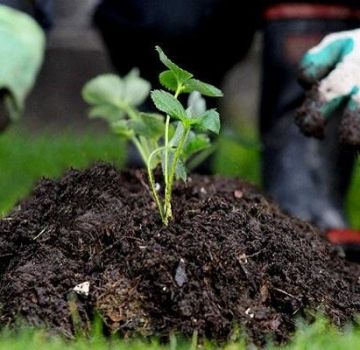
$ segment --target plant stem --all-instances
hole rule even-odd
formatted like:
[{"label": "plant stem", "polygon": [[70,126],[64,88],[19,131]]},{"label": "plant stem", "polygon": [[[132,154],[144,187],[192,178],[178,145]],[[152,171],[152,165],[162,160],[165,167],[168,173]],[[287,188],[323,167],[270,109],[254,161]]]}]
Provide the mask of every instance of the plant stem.
[{"label": "plant stem", "polygon": [[[175,155],[173,161],[172,166],[171,164],[170,176],[168,172],[169,160],[169,129],[170,117],[168,114],[166,117],[165,134],[165,138],[164,142],[165,144],[164,167],[164,177],[165,189],[164,200],[165,198],[164,208],[166,224],[167,226],[168,219],[172,216],[171,209],[171,194],[173,179],[176,167],[177,161]],[[183,88],[183,84],[178,84],[174,97],[177,99],[181,92]]]},{"label": "plant stem", "polygon": [[169,130],[170,116],[168,115],[166,116],[165,133],[165,138],[164,143],[165,147],[164,162],[164,180],[166,186],[168,182],[168,160],[169,156],[168,152],[169,136]]},{"label": "plant stem", "polygon": [[182,84],[178,84],[177,89],[175,93],[174,97],[177,99],[181,92],[183,88],[183,85]]},{"label": "plant stem", "polygon": [[131,119],[136,120],[140,119],[139,118],[137,111],[132,108],[132,107],[128,105],[124,105],[123,108]]},{"label": "plant stem", "polygon": [[159,210],[160,214],[163,224],[167,226],[168,224],[168,220],[165,215],[165,210],[160,198],[156,190],[155,181],[151,164],[153,157],[158,153],[164,150],[165,150],[166,153],[168,151],[164,145],[164,147],[160,147],[154,150],[149,156],[146,163],[149,181],[152,194],[155,201]]},{"label": "plant stem", "polygon": [[145,165],[147,162],[148,158],[146,153],[143,147],[140,142],[136,136],[133,136],[131,139],[131,140],[136,147]]},{"label": "plant stem", "polygon": [[172,216],[171,204],[172,190],[173,184],[176,171],[176,167],[183,150],[184,145],[188,137],[190,131],[190,127],[189,126],[185,126],[184,131],[176,150],[170,170],[169,178],[165,188],[164,207],[164,216],[167,223]]},{"label": "plant stem", "polygon": [[[164,163],[164,181],[167,186],[167,184],[169,179],[168,174],[168,164],[169,156],[168,152],[169,136],[169,132],[170,116],[166,114],[165,134],[164,141],[165,146]],[[177,99],[181,92],[183,88],[183,86],[182,84],[178,84],[174,97]]]},{"label": "plant stem", "polygon": [[155,181],[152,169],[151,168],[151,162],[148,162],[147,167],[148,176],[152,194],[153,194],[153,197],[157,205],[163,223],[167,226],[168,222],[164,214],[164,209],[160,199],[158,195],[156,190]]}]

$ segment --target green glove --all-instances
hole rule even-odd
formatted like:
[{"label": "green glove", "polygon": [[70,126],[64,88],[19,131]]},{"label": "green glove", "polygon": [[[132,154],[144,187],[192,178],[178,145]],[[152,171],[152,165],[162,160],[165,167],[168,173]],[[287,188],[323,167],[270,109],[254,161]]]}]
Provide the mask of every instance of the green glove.
[{"label": "green glove", "polygon": [[304,87],[309,88],[305,102],[298,113],[296,121],[305,134],[319,137],[323,137],[326,123],[334,114],[335,111],[342,110],[342,120],[340,126],[340,135],[344,142],[358,146],[360,146],[360,29],[355,30],[331,34],[325,37],[320,44],[306,53],[300,65],[300,81]]},{"label": "green glove", "polygon": [[33,85],[43,59],[45,46],[45,36],[41,28],[30,16],[6,6],[0,5],[0,88],[2,101],[11,120],[18,119],[24,109],[25,100]]}]

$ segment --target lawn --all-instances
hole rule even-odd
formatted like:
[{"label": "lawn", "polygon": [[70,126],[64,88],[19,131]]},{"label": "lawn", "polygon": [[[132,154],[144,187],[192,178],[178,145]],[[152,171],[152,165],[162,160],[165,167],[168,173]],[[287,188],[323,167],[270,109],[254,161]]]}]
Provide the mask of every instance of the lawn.
[{"label": "lawn", "polygon": [[[208,350],[245,350],[246,348],[242,340],[233,341],[226,345],[218,346],[209,342],[197,347],[195,336],[192,340],[186,341],[180,340],[175,337],[171,338],[170,344],[160,344],[156,341],[149,341],[138,339],[126,341],[116,338],[109,340],[99,335],[94,335],[87,338],[80,338],[69,341],[58,337],[48,337],[45,332],[39,331],[26,330],[16,334],[8,332],[3,332],[0,336],[0,350],[89,350],[178,350],[193,350],[197,349]],[[356,328],[350,329],[346,329],[341,333],[332,327],[320,317],[312,326],[306,326],[299,324],[298,330],[293,339],[292,343],[285,346],[272,346],[270,343],[266,350],[354,350],[360,348],[360,329]]]},{"label": "lawn", "polygon": [[[125,155],[123,144],[113,136],[96,134],[92,133],[82,136],[69,133],[54,135],[31,135],[23,131],[13,129],[0,136],[0,212],[4,215],[22,198],[26,197],[37,180],[43,176],[52,177],[60,176],[65,169],[69,167],[83,168],[92,162],[100,160],[111,162],[121,167],[124,163]],[[106,349],[153,350],[162,349],[171,350],[194,349],[194,344],[177,341],[173,338],[171,344],[167,346],[161,346],[156,343],[148,343],[139,340],[134,342],[128,343],[118,340],[114,340],[110,343],[101,337],[95,336],[87,340],[81,339],[67,342],[59,338],[48,339],[42,332],[33,332],[28,330],[15,335],[7,333],[0,334],[0,350],[24,349],[28,350],[87,349],[101,350]],[[239,142],[226,138],[222,138],[219,143],[219,150],[216,157],[215,166],[216,171],[222,174],[230,176],[238,176],[255,183],[259,183],[259,153],[255,138]],[[339,336],[338,332],[327,325],[325,321],[320,320],[311,327],[300,327],[292,344],[284,349],[293,350],[307,349],[311,350],[352,349],[360,348],[360,331],[356,329],[345,331],[346,335]],[[348,200],[348,208],[353,224],[360,229],[360,202],[356,199],[360,198],[360,168],[358,163],[355,170],[354,179]],[[245,348],[240,341],[224,347],[228,350],[240,350]],[[202,349],[215,349],[216,347],[209,344]]]}]

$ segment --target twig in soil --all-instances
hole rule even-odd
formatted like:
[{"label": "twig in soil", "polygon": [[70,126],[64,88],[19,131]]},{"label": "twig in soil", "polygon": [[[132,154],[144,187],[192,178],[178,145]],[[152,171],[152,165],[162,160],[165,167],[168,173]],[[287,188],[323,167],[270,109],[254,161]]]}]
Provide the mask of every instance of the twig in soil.
[{"label": "twig in soil", "polygon": [[272,287],[272,289],[287,296],[292,298],[298,301],[302,301],[301,300],[300,298],[289,293],[281,289],[274,287]]},{"label": "twig in soil", "polygon": [[245,276],[248,280],[252,288],[254,293],[257,291],[257,286],[254,280],[252,275],[247,269],[245,266],[248,262],[246,254],[243,254],[238,257],[237,256],[237,261],[238,261],[243,272]]},{"label": "twig in soil", "polygon": [[41,230],[39,234],[38,234],[32,239],[35,240],[36,240],[46,231],[47,227],[45,227],[45,228]]},{"label": "twig in soil", "polygon": [[137,170],[136,169],[135,174],[136,177],[145,188],[147,191],[151,192],[151,191],[148,185],[144,180],[142,173],[140,170]]},{"label": "twig in soil", "polygon": [[261,254],[264,250],[265,249],[262,249],[250,255],[246,255],[248,259],[249,258],[255,257]]}]

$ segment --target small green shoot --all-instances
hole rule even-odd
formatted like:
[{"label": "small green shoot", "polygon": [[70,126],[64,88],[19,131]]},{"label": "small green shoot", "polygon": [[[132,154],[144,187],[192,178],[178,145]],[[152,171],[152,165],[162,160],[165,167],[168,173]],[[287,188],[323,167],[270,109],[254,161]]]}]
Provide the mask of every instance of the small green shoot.
[{"label": "small green shoot", "polygon": [[[174,181],[180,179],[186,181],[187,175],[186,163],[211,146],[209,137],[210,133],[218,134],[220,130],[220,120],[218,112],[213,109],[207,110],[205,101],[201,95],[211,97],[222,97],[222,92],[215,87],[194,78],[192,74],[172,62],[165,54],[160,47],[156,47],[161,61],[166,66],[166,70],[159,75],[160,82],[166,90],[151,90],[150,84],[139,76],[139,72],[135,69],[123,78],[113,74],[107,74],[94,78],[85,85],[83,91],[83,97],[91,106],[89,117],[98,117],[106,120],[115,134],[131,141],[136,147],[147,169],[151,193],[157,205],[163,223],[167,225],[172,217],[171,200]],[[149,93],[158,113],[144,113],[138,109],[148,97]],[[155,181],[154,170],[161,166],[162,171],[164,191],[159,190],[159,186]],[[190,94],[187,107],[183,106],[179,99],[181,94]]]}]

